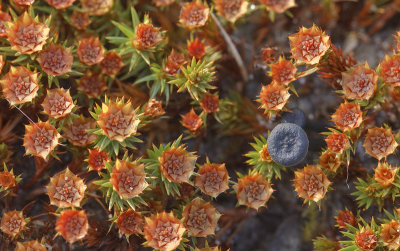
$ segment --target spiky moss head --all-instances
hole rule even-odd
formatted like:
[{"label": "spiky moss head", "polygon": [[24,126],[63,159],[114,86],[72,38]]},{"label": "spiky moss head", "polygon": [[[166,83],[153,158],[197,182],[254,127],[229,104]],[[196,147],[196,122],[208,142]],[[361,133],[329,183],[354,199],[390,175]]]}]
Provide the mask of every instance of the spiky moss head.
[{"label": "spiky moss head", "polygon": [[285,166],[293,166],[300,163],[306,156],[308,151],[309,141],[307,136],[303,129],[299,126],[295,124],[289,123],[281,123],[274,128],[268,138],[267,143],[268,150],[269,154],[275,163]]}]

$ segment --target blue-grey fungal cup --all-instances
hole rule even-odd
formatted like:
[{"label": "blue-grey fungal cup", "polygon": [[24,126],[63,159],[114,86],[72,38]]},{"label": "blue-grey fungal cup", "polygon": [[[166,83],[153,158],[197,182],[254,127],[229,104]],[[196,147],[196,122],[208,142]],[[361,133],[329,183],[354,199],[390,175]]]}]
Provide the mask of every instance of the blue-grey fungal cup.
[{"label": "blue-grey fungal cup", "polygon": [[267,140],[267,148],[270,156],[275,163],[285,166],[293,166],[300,163],[306,156],[308,151],[309,141],[307,136],[304,130],[299,126],[295,124],[291,123],[281,123],[274,128],[271,132]]}]

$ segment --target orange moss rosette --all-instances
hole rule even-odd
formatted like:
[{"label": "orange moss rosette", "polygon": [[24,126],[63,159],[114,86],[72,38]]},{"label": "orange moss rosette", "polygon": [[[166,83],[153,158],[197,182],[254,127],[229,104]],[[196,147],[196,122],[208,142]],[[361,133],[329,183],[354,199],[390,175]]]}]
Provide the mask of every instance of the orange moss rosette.
[{"label": "orange moss rosette", "polygon": [[368,129],[368,131],[364,141],[363,145],[365,149],[366,153],[379,160],[393,153],[398,145],[393,136],[391,129],[379,128],[371,128],[373,129]]},{"label": "orange moss rosette", "polygon": [[274,53],[275,53],[275,49],[270,47],[264,47],[266,48],[261,48],[261,58],[263,62],[263,63],[267,64],[275,62],[275,58]]},{"label": "orange moss rosette", "polygon": [[106,168],[104,163],[110,161],[110,159],[107,155],[107,152],[103,151],[100,151],[96,149],[93,150],[89,149],[89,154],[88,161],[90,168],[94,170],[99,171]]},{"label": "orange moss rosette", "polygon": [[357,246],[363,251],[370,251],[374,250],[378,243],[378,238],[374,235],[373,231],[369,228],[364,228],[355,234],[355,241]]},{"label": "orange moss rosette", "polygon": [[86,189],[86,184],[85,186],[84,181],[73,173],[66,167],[65,171],[60,172],[51,178],[49,183],[46,187],[47,193],[50,199],[50,204],[54,205],[60,208],[76,207],[80,207],[80,203],[84,197],[84,193]]},{"label": "orange moss rosette", "polygon": [[87,71],[84,76],[80,78],[77,89],[81,92],[85,94],[89,97],[92,98],[97,98],[103,94],[107,88],[107,84],[105,80],[101,75],[95,74],[91,71]]},{"label": "orange moss rosette", "polygon": [[261,2],[265,4],[268,8],[277,13],[282,13],[291,8],[295,7],[296,5],[295,0],[261,0]]},{"label": "orange moss rosette", "polygon": [[142,164],[130,163],[132,162],[117,159],[111,175],[110,181],[114,189],[120,196],[124,200],[132,198],[142,193],[144,189],[148,186],[147,182],[145,180],[146,174],[144,170],[144,165]]},{"label": "orange moss rosette", "polygon": [[166,72],[172,75],[174,75],[179,71],[180,67],[184,65],[186,63],[186,59],[184,55],[178,52],[173,49],[169,55],[164,69],[165,71]]},{"label": "orange moss rosette", "polygon": [[391,220],[391,221],[380,225],[380,236],[383,241],[385,246],[390,250],[398,250],[400,247],[400,223],[399,221]]},{"label": "orange moss rosette", "polygon": [[200,0],[195,0],[191,2],[184,4],[181,9],[179,21],[184,27],[188,29],[192,29],[201,27],[205,25],[207,21],[209,16],[210,10],[207,5],[206,5]]},{"label": "orange moss rosette", "polygon": [[340,166],[341,162],[338,156],[334,153],[330,151],[326,151],[322,153],[319,159],[319,163],[321,167],[325,169],[335,173]]},{"label": "orange moss rosette", "polygon": [[261,207],[266,205],[264,204],[268,201],[274,190],[272,188],[270,183],[266,180],[264,176],[258,173],[254,173],[247,176],[238,179],[238,183],[236,187],[237,197],[239,205],[244,205],[257,210]]},{"label": "orange moss rosette", "polygon": [[46,114],[47,114],[51,117],[58,119],[66,116],[71,113],[71,112],[75,105],[74,104],[72,98],[70,94],[70,90],[66,90],[62,88],[59,88],[55,89],[47,90],[47,94],[42,104],[42,106]]},{"label": "orange moss rosette", "polygon": [[346,229],[349,227],[345,224],[348,224],[354,227],[356,224],[356,219],[354,215],[351,211],[344,210],[340,210],[338,216],[336,217],[336,221],[339,227],[339,228]]},{"label": "orange moss rosette", "polygon": [[350,147],[350,143],[348,137],[343,133],[334,132],[332,133],[326,137],[325,141],[327,145],[329,151],[330,151],[337,154],[341,154],[347,149]]},{"label": "orange moss rosette", "polygon": [[200,106],[202,107],[203,111],[207,113],[211,113],[215,112],[219,110],[219,99],[218,95],[214,95],[207,92],[202,98],[200,102]]},{"label": "orange moss rosette", "polygon": [[200,59],[204,57],[206,52],[206,45],[199,39],[197,38],[193,41],[188,41],[187,44],[187,49],[190,57],[195,57],[196,59]]},{"label": "orange moss rosette", "polygon": [[296,75],[297,69],[293,64],[291,61],[287,60],[283,57],[280,57],[278,61],[270,65],[271,69],[271,76],[274,82],[287,86],[291,82],[295,80],[296,80],[295,73]]},{"label": "orange moss rosette", "polygon": [[160,28],[156,28],[151,24],[149,24],[142,23],[137,26],[136,31],[136,37],[133,41],[133,46],[141,50],[148,50],[152,48],[158,44],[162,39]]},{"label": "orange moss rosette", "polygon": [[90,118],[86,118],[81,115],[80,117],[76,117],[71,119],[71,124],[65,126],[63,130],[65,138],[67,138],[69,142],[76,146],[80,146],[81,147],[86,146],[93,143],[96,139],[97,135],[90,133],[87,132],[87,130],[94,129],[96,128],[96,121]]},{"label": "orange moss rosette", "polygon": [[83,63],[90,66],[96,64],[100,63],[103,59],[104,58],[104,54],[103,49],[98,37],[95,38],[91,37],[93,38],[88,38],[81,40],[80,41],[78,46],[77,53],[79,60]]},{"label": "orange moss rosette", "polygon": [[46,251],[47,249],[45,246],[36,240],[32,240],[32,241],[21,242],[17,242],[16,247],[14,251]]},{"label": "orange moss rosette", "polygon": [[100,62],[100,66],[104,74],[112,76],[116,75],[120,70],[122,68],[123,64],[122,60],[120,56],[114,52],[108,52],[105,56],[103,60]]},{"label": "orange moss rosette", "polygon": [[188,129],[192,132],[194,132],[198,131],[201,127],[203,123],[202,118],[198,116],[195,112],[193,108],[189,112],[183,115],[181,115],[182,119],[182,124],[184,127]]},{"label": "orange moss rosette", "polygon": [[203,201],[199,197],[193,200],[183,208],[182,217],[183,215],[183,223],[189,234],[190,235],[196,237],[204,237],[215,234],[215,231],[220,215],[215,208],[208,202]]},{"label": "orange moss rosette", "polygon": [[122,142],[128,137],[129,137],[137,132],[137,128],[140,121],[136,116],[134,110],[130,101],[126,103],[116,103],[112,102],[106,103],[102,103],[102,111],[98,117],[97,123],[103,131],[106,136],[111,140]]},{"label": "orange moss rosette", "polygon": [[378,75],[371,69],[367,63],[363,65],[358,65],[352,68],[346,72],[342,72],[342,76],[341,85],[342,85],[345,97],[348,99],[369,100],[373,96],[377,88]]},{"label": "orange moss rosette", "polygon": [[380,63],[378,67],[379,71],[379,75],[383,78],[385,82],[393,86],[400,86],[400,55],[398,54],[396,55],[390,56],[386,55],[384,60]]},{"label": "orange moss rosette", "polygon": [[55,229],[58,233],[57,234],[61,235],[67,242],[72,243],[79,240],[83,239],[86,235],[89,227],[86,212],[83,210],[65,210],[61,212],[61,213],[57,221]]},{"label": "orange moss rosette", "polygon": [[258,100],[261,104],[260,108],[264,109],[267,111],[278,111],[283,109],[283,108],[286,104],[290,96],[290,95],[287,89],[281,85],[278,84],[273,82],[274,83],[268,84],[270,85],[262,86],[260,93],[260,99]]},{"label": "orange moss rosette", "polygon": [[7,171],[4,171],[0,172],[0,187],[8,188],[12,188],[16,186],[17,184],[17,182],[14,174]]},{"label": "orange moss rosette", "polygon": [[116,222],[117,225],[120,233],[125,235],[129,235],[142,233],[142,228],[143,220],[141,215],[131,209],[128,209],[120,214],[117,219]]},{"label": "orange moss rosette", "polygon": [[145,219],[144,234],[146,241],[146,245],[154,249],[170,251],[174,250],[180,245],[185,229],[183,225],[179,220],[175,218],[171,211],[171,213],[162,212],[152,216]]},{"label": "orange moss rosette", "polygon": [[237,19],[245,15],[247,11],[248,3],[246,0],[214,0],[215,2],[215,8],[221,16],[227,20],[232,23],[235,23]]},{"label": "orange moss rosette", "polygon": [[113,4],[113,0],[82,0],[79,2],[81,2],[83,10],[89,14],[89,15],[100,16],[105,14],[110,11],[111,8]]},{"label": "orange moss rosette", "polygon": [[203,193],[213,197],[217,197],[221,193],[229,189],[228,182],[228,178],[229,178],[227,170],[224,164],[206,163],[200,167],[198,171],[198,175],[195,180],[195,186],[200,189]]},{"label": "orange moss rosette", "polygon": [[337,109],[333,115],[332,116],[332,120],[336,125],[338,128],[346,132],[354,129],[359,127],[361,124],[363,120],[362,116],[362,112],[359,104],[353,103],[342,103]]},{"label": "orange moss rosette", "polygon": [[11,16],[7,13],[2,11],[0,11],[0,37],[7,37],[6,28],[4,24],[4,22],[11,22],[12,20]]},{"label": "orange moss rosette", "polygon": [[298,196],[304,199],[308,200],[312,200],[316,202],[320,201],[325,195],[331,183],[321,169],[316,166],[312,165],[308,165],[301,170],[295,172],[295,177],[294,182],[295,186],[295,190],[298,194]]},{"label": "orange moss rosette", "polygon": [[195,168],[195,164],[197,157],[190,153],[183,147],[179,146],[180,147],[173,147],[163,152],[158,159],[161,173],[165,177],[171,182],[182,183],[188,183],[189,179],[193,172]]},{"label": "orange moss rosette", "polygon": [[38,60],[44,72],[46,72],[48,75],[57,76],[63,75],[71,71],[71,67],[73,62],[73,57],[63,46],[52,43],[40,52]]},{"label": "orange moss rosette", "polygon": [[11,45],[11,49],[15,50],[23,54],[30,54],[36,52],[41,51],[47,40],[49,35],[49,27],[42,23],[35,21],[26,11],[14,22],[10,22],[6,31],[8,39]]},{"label": "orange moss rosette", "polygon": [[56,9],[64,9],[68,7],[72,6],[72,4],[77,0],[46,0],[46,1],[48,4]]},{"label": "orange moss rosette", "polygon": [[8,102],[12,105],[20,104],[28,102],[31,102],[36,95],[39,88],[37,77],[38,74],[32,72],[26,68],[22,66],[16,67],[11,66],[9,72],[5,75],[3,77],[0,81],[2,88],[3,93]]},{"label": "orange moss rosette", "polygon": [[269,163],[273,162],[273,161],[270,155],[269,154],[267,145],[265,144],[262,148],[259,153],[260,155],[260,159],[262,162]]},{"label": "orange moss rosette", "polygon": [[72,26],[78,30],[82,30],[81,31],[85,30],[87,26],[91,23],[91,21],[88,14],[85,12],[74,11],[70,17],[70,22]]},{"label": "orange moss rosette", "polygon": [[324,56],[330,47],[330,38],[315,25],[310,28],[306,28],[304,27],[300,28],[298,33],[289,36],[289,40],[291,49],[292,57],[299,63],[303,63],[313,65],[319,63],[320,59]]},{"label": "orange moss rosette", "polygon": [[33,124],[26,125],[25,127],[24,144],[23,144],[26,150],[26,154],[30,154],[36,156],[46,159],[52,150],[53,151],[58,144],[58,141],[61,136],[53,126],[48,122],[40,122]]},{"label": "orange moss rosette", "polygon": [[382,187],[387,187],[391,186],[395,179],[398,171],[398,168],[393,168],[386,162],[379,162],[377,168],[373,171],[375,171],[374,176],[375,181],[379,183]]},{"label": "orange moss rosette", "polygon": [[0,226],[0,230],[4,233],[8,235],[12,238],[14,238],[22,232],[27,223],[22,211],[18,211],[14,210],[13,211],[5,212],[2,216]]},{"label": "orange moss rosette", "polygon": [[162,106],[162,101],[159,101],[153,98],[146,103],[146,105],[144,111],[144,115],[152,116],[153,117],[157,117],[161,116],[165,114],[165,112]]}]

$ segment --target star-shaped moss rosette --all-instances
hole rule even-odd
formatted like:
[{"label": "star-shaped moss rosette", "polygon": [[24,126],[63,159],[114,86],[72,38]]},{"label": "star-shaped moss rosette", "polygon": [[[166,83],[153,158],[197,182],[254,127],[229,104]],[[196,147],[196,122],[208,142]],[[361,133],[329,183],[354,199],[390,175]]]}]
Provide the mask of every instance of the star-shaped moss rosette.
[{"label": "star-shaped moss rosette", "polygon": [[224,192],[229,189],[229,175],[225,163],[219,164],[215,163],[211,163],[207,156],[206,161],[202,166],[198,164],[199,168],[196,177],[194,181],[194,185],[201,190],[201,192],[214,198],[215,198],[220,194]]},{"label": "star-shaped moss rosette", "polygon": [[158,100],[154,98],[150,98],[145,104],[143,104],[140,110],[140,113],[143,113],[143,118],[142,123],[145,124],[149,123],[154,119],[161,118],[165,118],[168,116],[164,116],[166,112],[165,111],[163,107],[163,102]]},{"label": "star-shaped moss rosette", "polygon": [[26,225],[32,220],[29,218],[25,218],[24,213],[25,212],[21,211],[13,210],[14,211],[3,212],[0,224],[0,231],[7,235],[13,239],[17,238],[19,237],[23,239],[24,235],[23,234],[28,228]]},{"label": "star-shaped moss rosette", "polygon": [[131,11],[131,15],[132,25],[110,21],[126,36],[108,36],[107,38],[110,43],[120,46],[115,51],[122,57],[130,57],[129,68],[130,72],[133,68],[133,67],[140,63],[141,59],[149,65],[151,65],[150,61],[155,59],[154,52],[165,46],[164,35],[166,33],[153,25],[151,20],[148,15],[145,15],[141,23],[136,11],[132,6]]},{"label": "star-shaped moss rosette", "polygon": [[141,196],[143,194],[143,190],[147,187],[146,174],[144,170],[144,165],[139,163],[136,159],[135,161],[130,157],[126,155],[121,160],[117,160],[113,162],[104,162],[106,168],[104,172],[99,172],[101,179],[93,182],[96,185],[98,185],[104,196],[110,211],[113,207],[116,211],[120,212],[129,208],[134,209],[147,204]]},{"label": "star-shaped moss rosette", "polygon": [[178,250],[186,250],[186,245],[185,243],[189,241],[185,238],[186,230],[182,223],[179,219],[175,217],[173,212],[168,213],[164,211],[145,218],[144,229],[144,237],[147,241],[142,245],[145,246],[150,247],[154,250],[163,250],[167,251]]},{"label": "star-shaped moss rosette", "polygon": [[42,103],[43,113],[49,116],[49,121],[52,125],[56,125],[60,128],[64,127],[64,125],[68,124],[72,124],[72,119],[78,116],[72,113],[78,109],[77,105],[77,100],[75,100],[71,97],[69,89],[57,88],[53,89],[48,89],[45,97]]},{"label": "star-shaped moss rosette", "polygon": [[398,173],[398,168],[394,168],[390,166],[387,162],[379,162],[377,166],[374,170],[374,176],[368,176],[364,179],[358,178],[354,183],[356,189],[357,190],[350,195],[354,196],[359,208],[363,208],[366,210],[372,206],[372,205],[376,205],[382,211],[385,201],[387,200],[393,203],[398,196],[400,192],[400,176]]},{"label": "star-shaped moss rosette", "polygon": [[187,55],[189,59],[193,58],[194,57],[198,60],[203,59],[207,61],[208,62],[214,62],[218,60],[223,56],[216,46],[212,46],[208,45],[205,41],[196,37],[191,34],[189,40],[187,40]]},{"label": "star-shaped moss rosette", "polygon": [[97,149],[89,149],[89,154],[87,159],[84,161],[88,163],[87,169],[90,171],[95,170],[93,171],[97,171],[100,175],[101,170],[106,169],[105,162],[109,162],[111,160],[110,159],[107,154],[107,152],[103,150],[101,151]]},{"label": "star-shaped moss rosette", "polygon": [[187,151],[185,145],[181,144],[182,134],[178,139],[165,145],[161,145],[158,147],[153,144],[153,149],[148,149],[147,152],[148,158],[141,159],[141,162],[145,164],[149,174],[153,178],[150,183],[150,187],[156,187],[158,184],[165,191],[167,195],[171,195],[180,196],[180,183],[187,183],[191,184],[190,178],[193,173],[197,156],[192,152]]},{"label": "star-shaped moss rosette", "polygon": [[21,174],[16,176],[13,171],[13,169],[9,170],[6,165],[4,162],[3,171],[0,172],[0,198],[3,197],[5,197],[11,193],[12,193],[14,188],[17,187],[18,183],[22,180],[21,175]]},{"label": "star-shaped moss rosette", "polygon": [[[356,136],[356,138],[358,138],[357,131],[355,134],[350,132],[351,131],[342,132],[333,128],[328,128],[329,132],[324,132],[320,134],[325,135],[325,140],[327,145],[327,149],[326,150],[334,154],[339,158],[341,163],[345,163],[346,165],[350,165],[351,156],[352,152],[354,155],[355,151],[355,145],[352,139],[353,137],[351,136]],[[346,141],[346,136],[347,138],[347,144],[343,141]],[[345,145],[346,145],[345,149],[341,149]],[[323,151],[325,150],[324,148]]]},{"label": "star-shaped moss rosette", "polygon": [[246,163],[254,167],[253,171],[260,173],[266,176],[269,181],[275,178],[281,179],[281,171],[285,171],[286,169],[285,167],[278,164],[273,161],[268,152],[267,144],[267,140],[264,136],[260,135],[254,137],[254,142],[249,144],[255,149],[249,152],[244,155],[249,158]]},{"label": "star-shaped moss rosette", "polygon": [[393,219],[390,221],[386,221],[380,225],[380,236],[383,242],[385,247],[386,247],[390,250],[398,250],[400,247],[400,223],[397,219]]},{"label": "star-shaped moss rosette", "polygon": [[55,158],[58,159],[58,158],[54,150],[59,143],[58,142],[61,136],[57,130],[49,121],[43,122],[40,121],[36,123],[32,123],[28,125],[25,125],[24,144],[23,144],[26,150],[26,155],[32,155],[37,157],[41,157],[43,159],[47,161],[50,155]]},{"label": "star-shaped moss rosette", "polygon": [[[29,8],[28,12],[21,13],[18,17],[14,11],[12,17],[14,21],[6,22],[2,22],[4,29],[4,33],[10,42],[10,46],[2,47],[2,54],[13,57],[13,62],[21,65],[25,65],[35,59],[37,55],[42,49],[49,37],[49,27],[52,20],[52,15],[50,15],[45,19],[34,14],[34,8]],[[23,32],[19,32],[20,29]]]},{"label": "star-shaped moss rosette", "polygon": [[66,209],[66,210],[61,211],[61,213],[57,215],[58,217],[55,228],[56,232],[55,238],[58,236],[62,236],[67,242],[71,244],[82,239],[87,235],[89,226],[87,215],[85,210]]},{"label": "star-shaped moss rosette", "polygon": [[11,45],[11,49],[18,52],[20,54],[31,54],[42,50],[49,36],[50,29],[47,23],[43,23],[39,22],[38,16],[32,19],[31,13],[25,12],[21,15],[13,22],[8,23],[6,31],[9,40]]},{"label": "star-shaped moss rosette", "polygon": [[379,242],[378,239],[380,229],[376,222],[374,218],[372,218],[370,223],[367,223],[363,218],[359,216],[359,224],[355,227],[348,224],[347,225],[346,231],[340,232],[345,236],[351,240],[341,240],[340,243],[342,247],[340,250],[348,251],[353,250],[383,250],[383,242]]},{"label": "star-shaped moss rosette", "polygon": [[186,90],[194,100],[199,100],[199,96],[200,97],[211,89],[217,88],[209,83],[215,80],[215,68],[214,61],[210,61],[205,59],[197,60],[193,56],[191,63],[181,67],[181,73],[176,76],[176,78],[168,82],[169,84],[174,85],[178,88],[178,93]]},{"label": "star-shaped moss rosette", "polygon": [[290,97],[289,89],[283,85],[273,82],[271,83],[261,87],[259,95],[259,99],[256,101],[260,103],[259,109],[264,109],[264,113],[267,114],[268,119],[277,114],[281,111],[287,111],[286,105]]},{"label": "star-shaped moss rosette", "polygon": [[246,14],[248,7],[248,2],[244,0],[214,0],[215,6],[216,11],[217,10],[218,14],[222,16],[225,19],[233,24],[234,23],[240,18]]},{"label": "star-shaped moss rosette", "polygon": [[380,71],[380,66],[378,66],[376,71],[370,68],[370,67],[366,61],[364,64],[359,64],[352,67],[345,69],[348,71],[342,72],[342,78],[340,83],[343,88],[342,90],[338,90],[337,93],[341,94],[345,100],[354,100],[354,102],[360,105],[365,110],[370,109],[380,104],[385,103],[385,96],[387,96],[387,88],[391,85],[387,83],[381,78],[380,79],[377,73]]},{"label": "star-shaped moss rosette", "polygon": [[273,82],[288,88],[291,91],[298,97],[299,96],[296,89],[294,85],[295,81],[301,78],[303,78],[314,73],[318,71],[318,67],[311,67],[307,68],[303,71],[298,71],[299,69],[297,68],[298,64],[292,60],[287,60],[284,56],[280,56],[277,61],[275,61],[268,65],[271,71],[268,71],[268,75],[271,76]]},{"label": "star-shaped moss rosette", "polygon": [[50,89],[54,85],[59,88],[61,87],[60,82],[71,78],[72,77],[80,77],[83,73],[84,67],[82,63],[76,61],[80,60],[74,60],[72,55],[76,53],[76,48],[70,46],[71,42],[67,41],[55,43],[57,39],[55,39],[41,51],[37,55],[36,59],[39,69],[42,69],[42,79],[47,79],[47,83]]},{"label": "star-shaped moss rosette", "polygon": [[243,205],[249,208],[252,208],[258,211],[260,207],[266,207],[266,203],[270,200],[271,196],[274,191],[272,188],[272,183],[268,182],[264,175],[257,172],[252,172],[249,170],[248,174],[243,174],[238,172],[236,173],[238,177],[237,183],[234,183],[233,187],[238,201],[237,206]]},{"label": "star-shaped moss rosette", "polygon": [[110,229],[115,225],[116,225],[120,234],[125,236],[126,239],[129,243],[129,237],[132,235],[138,235],[143,234],[143,231],[144,219],[141,213],[130,208],[127,209],[127,210],[119,212],[114,212],[114,213],[113,217],[108,220],[112,223],[110,225]]},{"label": "star-shaped moss rosette", "polygon": [[94,112],[90,112],[92,116],[97,122],[98,128],[86,131],[89,133],[97,134],[98,136],[95,142],[97,147],[100,151],[105,150],[110,156],[114,155],[117,156],[121,148],[128,148],[135,149],[134,143],[139,143],[143,141],[136,137],[140,134],[137,131],[141,121],[141,114],[138,114],[138,109],[134,109],[130,101],[125,102],[124,98],[118,98],[114,101],[112,101],[105,96],[105,100],[101,105],[96,105],[94,108]]}]

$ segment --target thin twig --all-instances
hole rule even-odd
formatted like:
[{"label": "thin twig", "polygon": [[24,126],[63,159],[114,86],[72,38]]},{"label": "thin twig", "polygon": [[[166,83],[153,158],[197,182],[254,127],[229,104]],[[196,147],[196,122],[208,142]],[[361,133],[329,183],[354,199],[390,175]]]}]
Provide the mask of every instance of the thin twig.
[{"label": "thin twig", "polygon": [[231,38],[217,18],[212,12],[211,16],[216,24],[228,47],[228,52],[232,55],[236,62],[240,70],[241,75],[244,82],[247,83],[248,81],[248,73],[244,63],[240,55]]},{"label": "thin twig", "polygon": [[44,216],[49,216],[49,213],[45,213],[37,215],[36,215],[30,218],[31,221],[34,221]]},{"label": "thin twig", "polygon": [[110,212],[102,202],[99,198],[101,198],[101,196],[96,195],[98,194],[90,193],[86,193],[87,195],[91,197],[104,209],[107,214],[111,213]]}]

